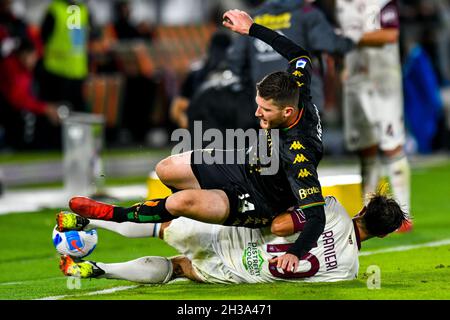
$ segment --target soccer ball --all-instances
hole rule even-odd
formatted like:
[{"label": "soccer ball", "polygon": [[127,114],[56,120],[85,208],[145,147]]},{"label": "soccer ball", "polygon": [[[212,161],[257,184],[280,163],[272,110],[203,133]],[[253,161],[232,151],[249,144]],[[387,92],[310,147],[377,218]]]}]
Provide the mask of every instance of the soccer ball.
[{"label": "soccer ball", "polygon": [[71,231],[61,232],[57,230],[57,227],[55,227],[52,235],[53,243],[55,247],[59,254],[64,255],[68,255],[72,257],[81,258],[85,257],[92,253],[96,246],[98,241],[98,237],[96,229],[94,229],[87,231]]}]

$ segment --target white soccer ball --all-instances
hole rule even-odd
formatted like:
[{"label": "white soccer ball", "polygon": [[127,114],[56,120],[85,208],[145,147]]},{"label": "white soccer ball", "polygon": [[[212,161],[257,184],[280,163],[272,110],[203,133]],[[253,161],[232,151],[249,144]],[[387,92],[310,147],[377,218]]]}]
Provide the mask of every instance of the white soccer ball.
[{"label": "white soccer ball", "polygon": [[96,229],[94,229],[87,231],[71,231],[61,232],[55,227],[52,235],[53,243],[55,247],[59,254],[64,255],[68,255],[72,257],[81,258],[85,257],[92,253],[96,246],[98,241],[98,237]]}]

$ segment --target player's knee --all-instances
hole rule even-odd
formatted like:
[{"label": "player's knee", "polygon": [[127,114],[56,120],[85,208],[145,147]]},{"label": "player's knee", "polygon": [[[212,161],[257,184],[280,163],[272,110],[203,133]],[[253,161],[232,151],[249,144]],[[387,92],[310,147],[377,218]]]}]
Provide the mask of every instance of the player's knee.
[{"label": "player's knee", "polygon": [[162,160],[156,165],[155,170],[156,173],[159,179],[163,182],[170,180],[171,176],[171,172],[173,172],[172,163],[171,158],[167,158]]},{"label": "player's knee", "polygon": [[181,192],[169,197],[166,201],[166,208],[172,215],[179,216],[190,212],[193,211],[193,210],[195,203],[194,199],[190,196],[186,195]]}]

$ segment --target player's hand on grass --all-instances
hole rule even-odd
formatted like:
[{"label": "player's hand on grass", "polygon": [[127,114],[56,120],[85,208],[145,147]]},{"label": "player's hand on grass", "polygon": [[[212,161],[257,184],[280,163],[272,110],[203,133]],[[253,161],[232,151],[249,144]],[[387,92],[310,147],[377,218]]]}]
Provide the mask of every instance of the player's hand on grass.
[{"label": "player's hand on grass", "polygon": [[229,29],[240,34],[244,35],[248,35],[250,28],[254,21],[246,12],[240,10],[234,9],[235,10],[230,10],[224,13],[223,18],[223,25]]},{"label": "player's hand on grass", "polygon": [[275,258],[274,258],[269,261],[271,263],[277,263],[277,267],[289,272],[294,272],[296,271],[299,264],[299,258],[296,256],[292,254],[287,253],[283,255]]}]

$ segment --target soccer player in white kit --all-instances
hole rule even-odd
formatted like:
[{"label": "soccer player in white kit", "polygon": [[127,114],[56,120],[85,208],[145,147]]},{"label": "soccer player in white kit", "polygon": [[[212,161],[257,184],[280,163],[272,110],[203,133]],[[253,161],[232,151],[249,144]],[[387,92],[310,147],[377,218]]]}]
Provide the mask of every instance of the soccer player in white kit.
[{"label": "soccer player in white kit", "polygon": [[[405,134],[403,111],[402,81],[398,39],[399,16],[396,0],[336,0],[337,17],[343,34],[359,44],[358,48],[345,55],[345,68],[343,84],[344,110],[344,127],[346,144],[350,151],[356,151],[360,157],[363,186],[363,195],[376,191],[381,172],[377,163],[377,157],[380,152],[382,167],[389,180],[392,193],[409,215],[410,211],[410,170],[408,161],[404,152]],[[400,230],[409,231],[412,225],[410,220]]]},{"label": "soccer player in white kit", "polygon": [[183,217],[163,224],[138,224],[129,222],[121,223],[91,219],[85,229],[102,228],[116,232],[128,237],[159,237],[180,252],[181,256],[170,258],[149,256],[122,263],[103,263],[90,261],[74,262],[68,255],[61,258],[60,267],[65,275],[86,278],[102,278],[119,279],[143,283],[165,283],[175,278],[184,277],[195,281],[209,283],[258,283],[282,281],[329,282],[355,279],[358,274],[358,254],[360,247],[360,242],[376,236],[383,237],[399,228],[406,216],[395,200],[376,194],[364,209],[352,219],[338,201],[333,197],[325,197],[326,226],[316,245],[301,259],[297,270],[287,271],[273,259],[285,252],[303,229],[305,220],[302,211],[298,209],[278,216],[270,228],[254,229],[207,224]]}]

